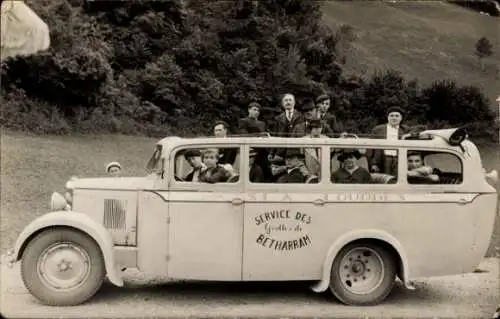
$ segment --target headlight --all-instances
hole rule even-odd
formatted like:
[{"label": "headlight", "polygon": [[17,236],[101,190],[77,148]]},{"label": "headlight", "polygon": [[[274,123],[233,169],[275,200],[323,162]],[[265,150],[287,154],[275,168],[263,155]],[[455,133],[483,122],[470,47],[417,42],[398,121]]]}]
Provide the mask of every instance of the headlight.
[{"label": "headlight", "polygon": [[52,211],[67,210],[69,205],[67,201],[62,195],[57,192],[53,192],[55,193],[52,193],[50,204],[50,210]]},{"label": "headlight", "polygon": [[497,171],[495,170],[493,170],[489,172],[487,174],[485,170],[485,177],[488,183],[494,187],[497,187],[499,183],[499,176]]}]

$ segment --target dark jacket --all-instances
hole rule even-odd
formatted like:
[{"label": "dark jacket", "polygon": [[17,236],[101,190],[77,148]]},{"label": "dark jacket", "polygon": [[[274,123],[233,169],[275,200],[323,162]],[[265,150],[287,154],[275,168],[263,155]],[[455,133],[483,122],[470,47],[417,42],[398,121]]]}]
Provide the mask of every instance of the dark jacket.
[{"label": "dark jacket", "polygon": [[193,177],[195,172],[197,171],[195,170],[199,170],[202,168],[197,168],[199,169],[194,169],[183,179],[186,181],[193,181]]},{"label": "dark jacket", "polygon": [[341,167],[332,174],[331,182],[336,183],[347,183],[352,184],[350,183],[356,184],[371,183],[372,180],[371,175],[365,168],[359,167],[351,174],[345,169]]},{"label": "dark jacket", "polygon": [[324,114],[323,114],[320,119],[322,120],[323,124],[327,126],[327,128],[328,129],[324,130],[324,133],[330,137],[335,137],[339,135],[343,132],[343,128],[341,124],[337,120],[336,116],[333,114],[328,112]]},{"label": "dark jacket", "polygon": [[[333,137],[334,135],[334,133],[327,122],[323,120],[320,120],[322,125],[322,134],[323,134],[329,137]],[[310,126],[311,121],[315,119],[316,118],[309,116],[311,115],[304,115],[305,121],[305,130],[308,134],[309,133],[311,129]]]},{"label": "dark jacket", "polygon": [[277,183],[305,183],[306,177],[302,172],[301,172],[299,167],[297,167],[290,170],[285,174],[279,178],[278,177]]},{"label": "dark jacket", "polygon": [[224,168],[220,166],[216,166],[216,167],[209,169],[206,170],[201,173],[200,172],[199,178],[200,182],[211,183],[213,183],[226,182],[228,178],[228,173]]},{"label": "dark jacket", "polygon": [[236,160],[238,149],[236,148],[231,148],[227,149],[219,149],[219,157],[218,164],[227,164],[234,165],[235,160]]},{"label": "dark jacket", "polygon": [[273,130],[272,134],[281,137],[301,137],[305,135],[305,119],[302,113],[301,114],[298,110],[294,110],[290,123],[286,117],[286,113],[284,111],[279,115],[275,117],[275,126]]},{"label": "dark jacket", "polygon": [[265,122],[251,118],[248,117],[240,119],[238,124],[239,134],[246,134],[259,133],[266,132],[267,127]]},{"label": "dark jacket", "polygon": [[[279,115],[275,117],[275,126],[273,129],[271,134],[280,137],[302,137],[306,135],[306,126],[305,119],[304,115],[297,110],[294,110],[291,121],[288,121],[285,111]],[[278,155],[282,157],[284,156],[284,149],[272,149],[270,152],[271,155]]]},{"label": "dark jacket", "polygon": [[[366,155],[370,170],[373,165],[377,165],[381,169],[383,168],[385,160],[384,149],[378,149],[374,150],[369,148]],[[387,139],[387,124],[382,124],[374,127],[371,133],[371,138],[378,139]],[[405,134],[409,131],[408,127],[404,125],[400,125],[398,135],[400,140],[403,134]]]},{"label": "dark jacket", "polygon": [[261,183],[265,182],[265,177],[262,169],[258,164],[254,163],[250,169],[249,174],[249,176],[250,182],[255,183]]}]

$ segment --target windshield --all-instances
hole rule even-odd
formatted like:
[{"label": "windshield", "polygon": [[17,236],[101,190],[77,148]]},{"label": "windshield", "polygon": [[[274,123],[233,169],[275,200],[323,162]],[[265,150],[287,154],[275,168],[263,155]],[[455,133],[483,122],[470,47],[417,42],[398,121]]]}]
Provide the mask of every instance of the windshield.
[{"label": "windshield", "polygon": [[146,165],[146,170],[148,174],[151,173],[160,173],[163,171],[163,167],[162,152],[162,146],[160,145],[156,145],[156,147],[152,156]]}]

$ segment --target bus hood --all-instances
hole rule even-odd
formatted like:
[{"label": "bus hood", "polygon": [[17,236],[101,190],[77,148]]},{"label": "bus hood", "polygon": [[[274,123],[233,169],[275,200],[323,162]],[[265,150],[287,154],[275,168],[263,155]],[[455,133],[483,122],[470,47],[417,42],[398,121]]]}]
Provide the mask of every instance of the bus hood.
[{"label": "bus hood", "polygon": [[155,175],[150,175],[143,177],[116,177],[94,178],[80,178],[68,181],[66,184],[66,189],[112,189],[127,190],[150,189],[154,186],[154,184],[156,177]]}]

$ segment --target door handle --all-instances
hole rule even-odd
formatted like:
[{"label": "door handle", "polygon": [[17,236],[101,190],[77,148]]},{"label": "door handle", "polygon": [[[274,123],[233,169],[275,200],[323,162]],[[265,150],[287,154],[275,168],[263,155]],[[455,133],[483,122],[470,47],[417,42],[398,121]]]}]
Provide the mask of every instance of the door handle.
[{"label": "door handle", "polygon": [[239,205],[243,204],[243,200],[240,198],[233,198],[231,202],[233,206],[234,205]]},{"label": "door handle", "polygon": [[468,202],[465,198],[460,198],[458,202],[458,204],[463,205],[469,204],[469,200]]},{"label": "door handle", "polygon": [[320,198],[318,198],[314,200],[313,203],[314,205],[318,205],[323,206],[325,204],[325,200]]}]

